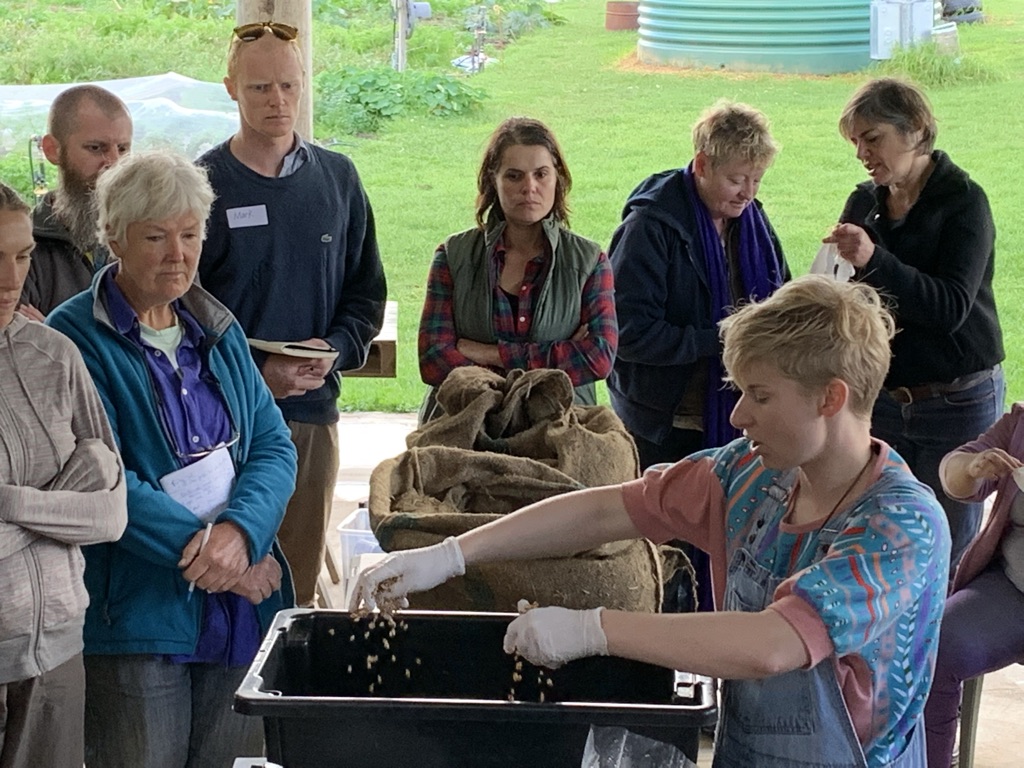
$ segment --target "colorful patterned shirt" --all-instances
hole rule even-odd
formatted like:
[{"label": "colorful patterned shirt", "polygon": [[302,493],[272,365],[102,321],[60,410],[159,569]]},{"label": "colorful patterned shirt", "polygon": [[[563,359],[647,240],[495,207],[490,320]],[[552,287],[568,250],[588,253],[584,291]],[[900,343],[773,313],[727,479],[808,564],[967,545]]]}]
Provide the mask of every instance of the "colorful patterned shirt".
[{"label": "colorful patterned shirt", "polygon": [[821,520],[799,525],[788,522],[797,485],[797,471],[781,472],[765,469],[744,438],[722,447],[701,452],[673,465],[648,471],[641,479],[621,486],[627,509],[638,530],[656,542],[684,539],[711,555],[716,601],[722,603],[728,565],[738,548],[747,546],[761,507],[769,496],[790,501],[784,513],[763,523],[773,528],[753,555],[759,564],[784,579],[770,605],[795,628],[808,649],[812,666],[831,658],[843,696],[870,766],[885,766],[903,751],[908,736],[921,717],[931,683],[947,581],[950,540],[945,514],[929,489],[913,477],[902,458],[884,443],[876,442],[879,455],[873,468],[872,485],[855,501],[846,525],[824,554],[817,545]]},{"label": "colorful patterned shirt", "polygon": [[[490,265],[490,282],[494,287],[494,328],[504,373],[514,369],[532,370],[542,368],[560,369],[567,373],[573,385],[577,386],[605,378],[610,372],[618,342],[612,271],[606,254],[601,253],[594,270],[584,284],[581,304],[580,325],[587,328],[586,338],[576,341],[570,339],[550,342],[535,342],[530,340],[534,303],[538,298],[546,276],[549,259],[541,254],[527,263],[516,309],[499,285],[499,277],[504,266],[506,248],[499,242]],[[458,337],[455,330],[453,303],[454,286],[443,244],[437,250],[429,273],[427,292],[419,332],[420,377],[427,385],[438,386],[455,367],[476,364],[457,350]]]}]

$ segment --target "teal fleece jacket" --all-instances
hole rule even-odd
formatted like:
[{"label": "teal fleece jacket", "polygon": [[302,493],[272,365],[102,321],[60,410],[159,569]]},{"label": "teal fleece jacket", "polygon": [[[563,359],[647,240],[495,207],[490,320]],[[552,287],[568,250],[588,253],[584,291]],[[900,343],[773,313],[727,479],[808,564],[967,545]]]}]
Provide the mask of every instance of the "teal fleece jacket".
[{"label": "teal fleece jacket", "polygon": [[[188,585],[178,567],[181,551],[202,525],[192,513],[160,489],[159,479],[180,467],[164,431],[154,389],[142,353],[111,326],[104,298],[98,290],[104,271],[98,273],[91,288],[56,308],[46,323],[69,337],[81,352],[104,405],[125,466],[128,495],[128,527],[119,542],[83,548],[86,561],[85,582],[90,598],[84,628],[85,654],[189,654],[194,651],[200,632],[204,593],[197,590],[189,600]],[[231,448],[237,479],[229,505],[217,518],[235,523],[248,537],[250,562],[255,564],[273,550],[284,572],[281,589],[257,607],[264,632],[279,609],[292,607],[294,600],[289,570],[274,539],[295,484],[296,454],[282,415],[254,364],[243,332],[226,308],[199,286],[194,286],[179,300],[204,328],[210,368],[228,406],[240,440]]]}]

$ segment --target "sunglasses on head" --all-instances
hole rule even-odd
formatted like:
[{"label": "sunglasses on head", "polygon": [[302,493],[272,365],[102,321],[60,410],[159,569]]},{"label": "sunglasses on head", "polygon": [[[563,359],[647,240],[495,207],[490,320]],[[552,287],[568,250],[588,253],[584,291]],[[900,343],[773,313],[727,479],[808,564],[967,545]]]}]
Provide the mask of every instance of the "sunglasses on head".
[{"label": "sunglasses on head", "polygon": [[291,41],[297,39],[298,31],[297,27],[271,21],[261,21],[238,26],[233,31],[235,36],[243,42],[251,42],[262,38],[268,31],[282,41]]}]

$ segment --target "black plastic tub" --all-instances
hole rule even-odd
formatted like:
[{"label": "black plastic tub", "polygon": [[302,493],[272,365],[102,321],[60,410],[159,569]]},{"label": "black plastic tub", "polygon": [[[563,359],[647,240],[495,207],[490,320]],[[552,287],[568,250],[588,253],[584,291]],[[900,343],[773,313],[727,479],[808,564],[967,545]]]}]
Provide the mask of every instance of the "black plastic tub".
[{"label": "black plastic tub", "polygon": [[237,712],[264,717],[268,759],[287,768],[388,768],[395,765],[422,768],[474,768],[538,766],[579,766],[590,725],[620,726],[678,746],[694,760],[700,727],[714,723],[716,712],[710,680],[613,657],[582,659],[555,670],[539,668],[503,653],[501,641],[512,614],[410,611],[396,615],[397,626],[374,618],[355,619],[342,611],[294,610],[280,611],[234,701]]}]

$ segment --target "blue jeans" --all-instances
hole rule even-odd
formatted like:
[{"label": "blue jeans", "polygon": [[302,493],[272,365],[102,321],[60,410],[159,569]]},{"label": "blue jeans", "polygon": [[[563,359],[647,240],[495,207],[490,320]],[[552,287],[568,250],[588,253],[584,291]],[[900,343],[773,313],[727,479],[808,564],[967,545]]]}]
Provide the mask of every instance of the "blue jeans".
[{"label": "blue jeans", "polygon": [[980,528],[983,507],[982,503],[967,503],[950,499],[943,492],[938,473],[939,464],[945,455],[978,436],[992,425],[1003,414],[1005,383],[1002,368],[996,365],[989,377],[962,391],[916,401],[905,405],[898,402],[884,389],[875,402],[872,419],[872,434],[886,442],[902,456],[918,479],[933,489],[947,516],[952,542],[950,565],[951,577],[965,550]]},{"label": "blue jeans", "polygon": [[1024,658],[1024,596],[1005,575],[997,555],[992,564],[982,573],[951,596],[947,601],[941,627],[935,673],[925,712],[929,766],[949,766],[954,745],[963,682],[979,675],[1000,669]]},{"label": "blue jeans", "polygon": [[262,718],[246,716],[232,711],[233,695],[247,671],[247,667],[226,667],[209,664],[174,664],[160,657],[149,655],[93,656],[85,656],[86,680],[85,727],[86,765],[90,768],[108,768],[114,766],[134,766],[149,768],[221,768],[232,765],[236,757],[263,756]]}]

